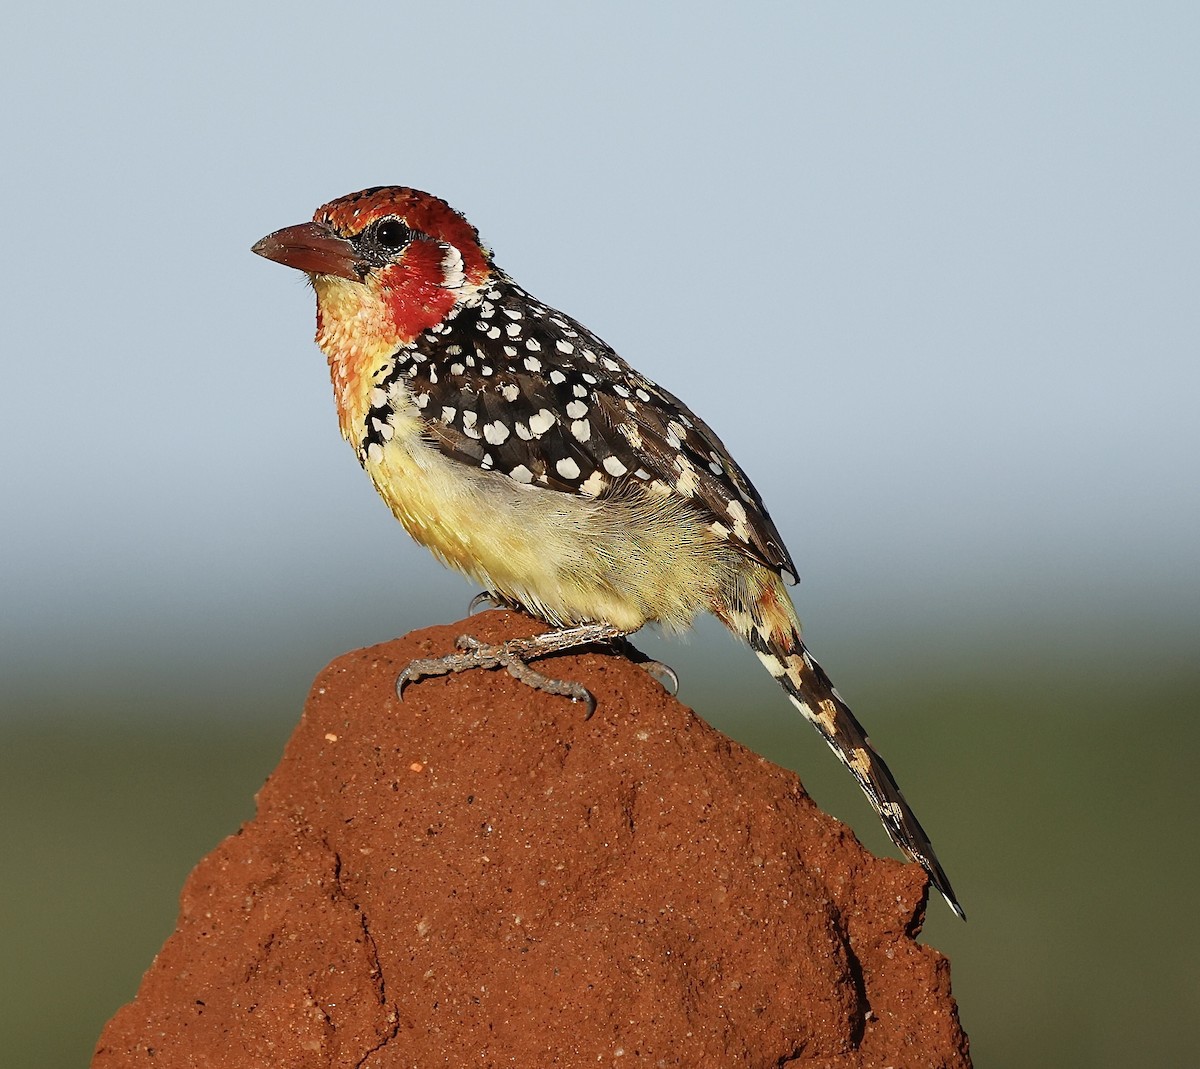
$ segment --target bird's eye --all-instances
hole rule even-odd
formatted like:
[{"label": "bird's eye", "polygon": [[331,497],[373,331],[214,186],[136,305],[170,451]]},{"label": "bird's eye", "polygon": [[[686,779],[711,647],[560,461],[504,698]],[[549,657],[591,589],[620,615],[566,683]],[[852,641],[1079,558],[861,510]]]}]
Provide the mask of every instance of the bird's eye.
[{"label": "bird's eye", "polygon": [[408,243],[411,238],[411,230],[397,219],[389,218],[380,221],[375,227],[374,237],[376,242],[381,248],[391,251],[398,250]]}]

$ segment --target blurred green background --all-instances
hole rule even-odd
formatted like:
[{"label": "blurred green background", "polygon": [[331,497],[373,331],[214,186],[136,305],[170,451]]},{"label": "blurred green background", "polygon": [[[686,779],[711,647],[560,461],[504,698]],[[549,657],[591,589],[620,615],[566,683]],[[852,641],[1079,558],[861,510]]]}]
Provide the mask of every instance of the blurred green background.
[{"label": "blurred green background", "polygon": [[[338,653],[462,615],[472,591],[411,544],[373,494],[337,431],[306,285],[248,252],[253,241],[353,189],[396,181],[435,191],[466,212],[522,286],[580,319],[709,421],[755,480],[805,579],[796,594],[812,645],[892,766],[931,835],[971,918],[964,926],[934,901],[925,935],[952,957],[955,991],[979,1066],[1188,1065],[1200,998],[1196,912],[1200,462],[1200,7],[1184,3],[841,4],[370,4],[265,6],[216,0],[204,6],[27,4],[6,15],[0,191],[8,208],[0,276],[6,311],[0,381],[0,1064],[52,1069],[84,1064],[104,1022],[129,997],[173,923],[179,889],[194,862],[252,814],[252,796],[279,757],[315,673]],[[682,698],[735,738],[799,772],[813,795],[879,852],[890,848],[857,789],[750,656],[708,621],[689,642],[638,641],[682,673]]]}]

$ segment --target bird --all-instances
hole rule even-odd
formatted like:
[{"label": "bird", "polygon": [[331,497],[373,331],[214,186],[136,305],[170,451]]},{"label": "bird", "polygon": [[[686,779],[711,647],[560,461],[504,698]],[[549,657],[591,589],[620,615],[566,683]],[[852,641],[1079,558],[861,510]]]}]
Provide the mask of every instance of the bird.
[{"label": "bird", "polygon": [[340,430],[385,502],[410,535],[447,565],[481,585],[490,601],[523,610],[552,628],[544,634],[490,646],[463,636],[458,653],[409,665],[397,688],[428,675],[502,666],[524,681],[574,698],[591,697],[579,684],[548,679],[528,667],[529,660],[599,642],[618,643],[647,624],[678,632],[707,611],[750,646],[790,699],[856,779],[897,847],[922,868],[957,916],[966,917],[927,835],[867,734],[806,646],[787,586],[797,582],[797,569],[757,490],[713,430],[674,395],[631,367],[606,342],[569,315],[536,299],[499,267],[473,224],[441,198],[407,186],[376,186],[340,197],[320,206],[309,221],[274,231],[252,246],[253,253],[305,273],[317,297],[316,341],[329,365]]}]

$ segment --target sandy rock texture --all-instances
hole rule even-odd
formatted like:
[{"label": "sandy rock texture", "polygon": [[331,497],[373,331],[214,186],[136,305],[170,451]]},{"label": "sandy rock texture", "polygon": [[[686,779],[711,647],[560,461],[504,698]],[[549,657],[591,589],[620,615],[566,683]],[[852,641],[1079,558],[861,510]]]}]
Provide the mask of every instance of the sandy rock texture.
[{"label": "sandy rock texture", "polygon": [[463,631],[488,641],[532,633],[537,625],[520,615],[496,611],[342,656],[320,674],[280,764],[258,795],[257,816],[200,862],[183,888],[178,926],[146,974],[136,999],[118,1012],[99,1038],[93,1069],[204,1067],[211,1069],[672,1066],[699,1067],[964,1067],[970,1064],[944,957],[915,940],[924,918],[926,883],[920,868],[869,855],[845,826],[816,809],[796,778],[713,730],[633,664],[603,650],[538,662],[542,670],[586,684],[600,702],[591,720],[572,702],[529,690],[500,670],[422,681],[395,698],[395,676],[412,658],[447,653]]}]

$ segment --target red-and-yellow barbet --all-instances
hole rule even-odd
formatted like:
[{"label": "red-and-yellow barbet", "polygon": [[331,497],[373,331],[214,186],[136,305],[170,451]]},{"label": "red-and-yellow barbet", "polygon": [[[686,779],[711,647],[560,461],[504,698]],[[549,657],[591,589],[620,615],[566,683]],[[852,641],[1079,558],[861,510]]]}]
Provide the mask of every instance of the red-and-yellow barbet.
[{"label": "red-and-yellow barbet", "polygon": [[707,610],[750,645],[796,706],[856,778],[897,846],[922,867],[959,917],[964,914],[924,830],[867,735],[809,652],[785,584],[795,582],[796,568],[757,491],[713,431],[676,397],[629,366],[607,344],[573,318],[533,298],[498,267],[472,224],[435,196],[406,187],[378,187],[341,197],[316,210],[313,220],[272,233],[253,247],[262,256],[307,273],[317,296],[317,343],[328,358],[341,430],[377,489],[407,531],[445,563],[473,579],[498,603],[519,607],[554,627],[544,635],[491,647],[469,640],[457,654],[408,666],[399,685],[426,675],[503,665],[520,678],[590,701],[580,685],[545,679],[525,664],[549,653],[597,642],[618,641],[649,623],[682,630]]}]

